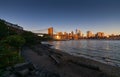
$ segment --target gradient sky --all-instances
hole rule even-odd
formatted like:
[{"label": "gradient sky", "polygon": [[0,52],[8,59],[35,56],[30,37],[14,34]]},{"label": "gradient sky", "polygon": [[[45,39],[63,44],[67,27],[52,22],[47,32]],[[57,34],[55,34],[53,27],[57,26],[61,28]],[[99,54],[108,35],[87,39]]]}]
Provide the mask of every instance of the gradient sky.
[{"label": "gradient sky", "polygon": [[25,30],[39,30],[46,29],[49,27],[53,27],[57,32],[60,31],[65,31],[69,32],[73,30],[74,31],[76,30],[74,29],[79,29],[84,33],[89,30],[93,32],[94,33],[101,31],[106,33],[108,34],[112,34],[112,33],[116,34],[120,34],[120,0],[0,0],[0,18],[21,26],[24,27]]}]

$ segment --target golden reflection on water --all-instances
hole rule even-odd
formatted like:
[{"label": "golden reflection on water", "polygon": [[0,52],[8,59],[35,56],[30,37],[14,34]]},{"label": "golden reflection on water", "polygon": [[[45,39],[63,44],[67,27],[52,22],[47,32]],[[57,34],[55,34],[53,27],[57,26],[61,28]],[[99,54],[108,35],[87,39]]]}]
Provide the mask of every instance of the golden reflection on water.
[{"label": "golden reflection on water", "polygon": [[60,49],[60,44],[61,44],[59,40],[56,44],[55,48],[58,49]]},{"label": "golden reflection on water", "polygon": [[[82,55],[94,56],[101,57],[105,57],[109,58],[107,57],[112,58],[112,57],[116,58],[119,57],[120,59],[119,53],[120,53],[119,51],[120,41],[115,41],[101,40],[72,40],[68,41],[57,41],[49,42],[53,45],[55,46],[53,48],[62,50],[66,52],[70,53],[74,54],[73,53],[77,55],[84,54]],[[77,54],[78,53],[80,54]],[[119,54],[116,54],[117,53]]]},{"label": "golden reflection on water", "polygon": [[55,49],[60,49],[61,43],[61,41],[55,41],[57,42],[49,41],[49,44],[54,45]]},{"label": "golden reflection on water", "polygon": [[110,46],[109,43],[106,43],[106,48],[104,49],[109,50],[110,50]]},{"label": "golden reflection on water", "polygon": [[118,64],[118,61],[120,61],[120,54],[119,56],[120,52],[120,41],[116,41],[104,40],[70,40],[68,41],[55,41],[49,42],[49,44],[54,45],[53,48],[62,50],[68,53],[73,54],[79,56],[85,56],[85,57],[94,59],[98,61],[104,62],[110,64],[114,63],[117,64]]}]

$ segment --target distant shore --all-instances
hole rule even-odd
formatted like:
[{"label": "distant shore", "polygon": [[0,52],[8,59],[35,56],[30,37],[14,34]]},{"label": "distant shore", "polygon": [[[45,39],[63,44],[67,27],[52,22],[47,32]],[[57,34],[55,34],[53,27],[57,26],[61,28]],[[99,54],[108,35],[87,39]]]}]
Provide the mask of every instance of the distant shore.
[{"label": "distant shore", "polygon": [[40,66],[40,67],[44,67],[48,70],[50,71],[57,72],[62,77],[119,77],[120,75],[120,68],[118,67],[113,66],[98,62],[87,58],[81,57],[72,56],[72,55],[66,53],[56,49],[52,49],[51,50],[50,45],[46,44],[41,44],[43,45],[36,45],[29,48],[30,47],[25,48],[23,51],[26,57],[30,59],[33,64],[36,64]]}]

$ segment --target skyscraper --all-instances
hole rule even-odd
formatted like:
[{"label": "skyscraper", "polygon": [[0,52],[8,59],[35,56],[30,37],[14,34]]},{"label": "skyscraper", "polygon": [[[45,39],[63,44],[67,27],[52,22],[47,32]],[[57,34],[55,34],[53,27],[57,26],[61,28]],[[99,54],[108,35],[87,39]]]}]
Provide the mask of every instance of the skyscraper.
[{"label": "skyscraper", "polygon": [[53,36],[53,27],[49,27],[51,28],[48,28],[48,35]]},{"label": "skyscraper", "polygon": [[93,33],[91,31],[87,31],[87,38],[93,37]]},{"label": "skyscraper", "polygon": [[104,32],[97,32],[96,37],[97,37],[101,38],[105,36]]}]

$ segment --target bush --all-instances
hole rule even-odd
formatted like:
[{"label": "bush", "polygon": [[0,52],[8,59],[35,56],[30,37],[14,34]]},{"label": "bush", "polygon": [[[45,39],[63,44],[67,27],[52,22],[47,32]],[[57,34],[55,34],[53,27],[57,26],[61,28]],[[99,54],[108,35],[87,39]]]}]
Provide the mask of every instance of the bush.
[{"label": "bush", "polygon": [[0,21],[0,40],[7,36],[8,34],[8,28],[4,23],[3,21]]},{"label": "bush", "polygon": [[25,44],[25,39],[22,37],[18,35],[10,35],[12,36],[8,36],[4,41],[4,43],[8,44],[10,46],[14,47],[18,49]]},{"label": "bush", "polygon": [[0,20],[0,40],[5,38],[10,35],[14,35],[17,34],[16,31],[15,31],[11,29],[10,28],[9,26],[5,24],[5,21],[1,20]]},{"label": "bush", "polygon": [[21,36],[25,38],[27,46],[28,45],[32,45],[30,44],[34,45],[32,44],[40,43],[38,36],[31,32],[27,32],[27,31],[23,33],[22,34]]},{"label": "bush", "polygon": [[23,58],[19,55],[19,51],[18,53],[20,47],[25,44],[25,39],[23,37],[16,35],[11,35],[13,36],[8,36],[6,39],[1,41],[0,44],[0,68],[4,68],[4,67],[13,65],[17,63],[23,62]]}]

